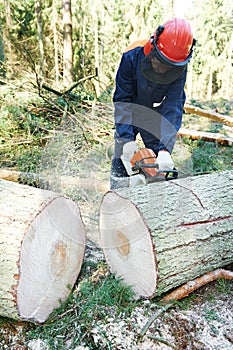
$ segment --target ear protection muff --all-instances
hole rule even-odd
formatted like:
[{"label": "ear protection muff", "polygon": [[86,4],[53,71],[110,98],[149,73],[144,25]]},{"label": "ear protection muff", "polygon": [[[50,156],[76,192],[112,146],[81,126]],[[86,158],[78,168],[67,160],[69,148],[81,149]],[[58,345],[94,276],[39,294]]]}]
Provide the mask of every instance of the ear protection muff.
[{"label": "ear protection muff", "polygon": [[154,44],[153,43],[154,37],[152,36],[147,42],[144,46],[144,52],[145,56],[149,54],[154,48]]},{"label": "ear protection muff", "polygon": [[164,30],[164,26],[160,25],[156,30],[156,31],[153,36],[152,35],[146,44],[145,43],[144,50],[144,54],[146,55],[150,53],[155,47],[154,44],[154,39],[156,43],[157,42],[159,38],[159,37]]}]

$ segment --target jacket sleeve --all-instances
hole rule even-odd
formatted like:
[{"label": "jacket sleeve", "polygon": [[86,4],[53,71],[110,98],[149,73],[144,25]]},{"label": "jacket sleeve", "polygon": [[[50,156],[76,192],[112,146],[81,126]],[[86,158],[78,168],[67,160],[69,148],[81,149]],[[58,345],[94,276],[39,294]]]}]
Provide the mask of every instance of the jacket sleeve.
[{"label": "jacket sleeve", "polygon": [[178,80],[169,85],[162,107],[161,114],[162,115],[161,122],[161,137],[159,146],[159,150],[166,149],[171,153],[175,144],[177,131],[179,130],[182,122],[183,109],[186,98],[184,88],[186,80],[187,72],[187,68]]},{"label": "jacket sleeve", "polygon": [[134,140],[133,126],[132,109],[132,101],[134,89],[134,73],[133,62],[130,55],[127,53],[123,53],[121,61],[117,72],[116,79],[116,86],[115,91],[113,96],[115,125],[116,129],[115,137],[122,140],[127,141],[125,142]]}]

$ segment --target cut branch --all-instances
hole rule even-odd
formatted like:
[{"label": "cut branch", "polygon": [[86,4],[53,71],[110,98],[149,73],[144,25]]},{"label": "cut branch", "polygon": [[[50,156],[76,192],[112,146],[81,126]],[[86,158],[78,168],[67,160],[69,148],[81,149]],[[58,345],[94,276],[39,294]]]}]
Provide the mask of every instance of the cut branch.
[{"label": "cut branch", "polygon": [[95,74],[90,75],[86,77],[80,79],[70,87],[70,88],[63,92],[63,95],[69,93],[81,83],[86,82],[84,81],[92,79],[98,76],[98,70],[96,67],[95,72]]},{"label": "cut branch", "polygon": [[193,140],[197,140],[200,139],[211,142],[216,142],[220,144],[225,145],[232,146],[233,142],[233,138],[229,137],[227,137],[219,133],[204,132],[200,131],[193,130],[181,128],[177,134],[177,136],[186,137],[187,137]]},{"label": "cut branch", "polygon": [[[98,71],[96,68],[95,74],[90,75],[86,77],[80,79],[76,82],[68,89],[62,92],[59,91],[43,83],[42,85],[41,83],[41,87],[48,91],[53,93],[58,96],[62,96],[69,95],[71,91],[77,87],[80,84],[86,81],[94,78],[98,76]],[[74,95],[71,96],[74,97]]]},{"label": "cut branch", "polygon": [[168,294],[164,297],[162,299],[163,301],[178,300],[182,299],[182,298],[186,297],[194,291],[209,283],[218,279],[220,279],[233,280],[233,271],[230,271],[222,269],[217,269],[217,270],[209,272],[204,275],[193,280],[188,282],[175,290]]},{"label": "cut branch", "polygon": [[184,109],[186,113],[194,114],[212,119],[212,120],[223,123],[229,126],[233,126],[233,118],[225,115],[222,115],[213,111],[209,111],[193,106],[186,104],[185,103]]}]

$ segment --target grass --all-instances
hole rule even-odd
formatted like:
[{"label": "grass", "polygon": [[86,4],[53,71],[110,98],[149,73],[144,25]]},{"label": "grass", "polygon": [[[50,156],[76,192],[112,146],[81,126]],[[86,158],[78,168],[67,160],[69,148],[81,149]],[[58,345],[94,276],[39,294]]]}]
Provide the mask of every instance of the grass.
[{"label": "grass", "polygon": [[[57,350],[64,349],[75,349],[77,345],[88,346],[89,350],[96,349],[100,349],[95,344],[92,333],[93,327],[98,331],[98,321],[106,319],[111,316],[113,318],[122,313],[127,317],[135,306],[133,298],[133,293],[130,288],[123,285],[120,279],[114,277],[112,274],[106,273],[106,266],[101,262],[92,273],[91,275],[82,279],[75,287],[69,297],[57,310],[53,312],[48,320],[42,325],[33,326],[31,325],[26,328],[24,332],[24,337],[26,343],[34,339],[39,339],[49,346],[49,349]],[[82,277],[88,265],[84,265],[81,275]],[[104,337],[103,333],[100,337]]]},{"label": "grass", "polygon": [[233,296],[233,286],[232,281],[223,279],[218,279],[216,285],[216,289],[220,292],[226,294],[230,294],[230,292]]}]

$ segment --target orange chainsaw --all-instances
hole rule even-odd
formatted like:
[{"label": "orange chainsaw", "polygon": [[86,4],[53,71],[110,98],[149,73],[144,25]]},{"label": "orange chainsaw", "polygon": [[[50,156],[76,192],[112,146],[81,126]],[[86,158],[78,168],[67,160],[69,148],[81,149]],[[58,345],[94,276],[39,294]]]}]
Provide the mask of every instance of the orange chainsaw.
[{"label": "orange chainsaw", "polygon": [[132,168],[133,174],[143,174],[145,177],[146,183],[150,183],[156,181],[160,181],[177,179],[178,177],[178,173],[176,169],[170,170],[162,169],[164,170],[159,170],[159,166],[156,162],[156,155],[153,150],[152,150],[148,148],[142,148],[134,153],[134,154],[130,161]]}]

